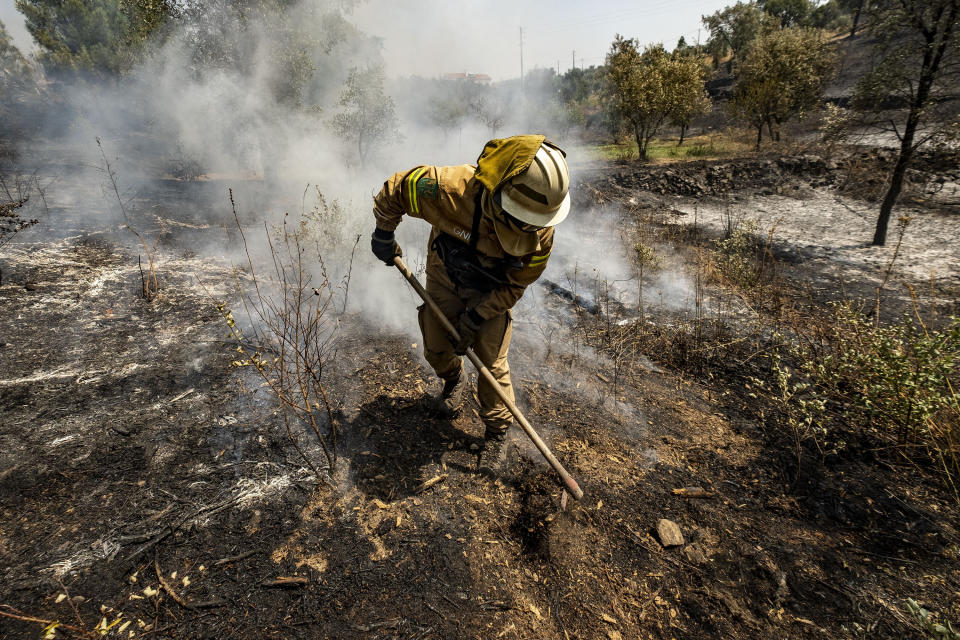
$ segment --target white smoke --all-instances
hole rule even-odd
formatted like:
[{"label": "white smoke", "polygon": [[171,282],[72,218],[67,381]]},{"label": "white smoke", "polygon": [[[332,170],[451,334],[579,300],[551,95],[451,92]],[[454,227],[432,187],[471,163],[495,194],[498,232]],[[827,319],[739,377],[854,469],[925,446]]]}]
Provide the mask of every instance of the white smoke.
[{"label": "white smoke", "polygon": [[[387,68],[407,68],[422,55],[414,36],[384,53],[379,40],[366,32],[381,33],[387,28],[411,34],[438,33],[464,45],[449,60],[451,70],[483,71],[484,49],[475,36],[496,20],[477,10],[471,19],[450,20],[453,9],[432,15],[411,11],[406,21],[383,23],[387,14],[360,6],[355,19],[352,4],[328,0],[304,0],[279,13],[249,13],[245,20],[227,0],[217,0],[193,11],[140,67],[115,82],[56,78],[60,109],[49,109],[40,135],[22,142],[20,156],[57,178],[46,194],[55,215],[77,231],[123,222],[95,139],[99,137],[117,178],[122,200],[136,224],[148,226],[163,217],[229,227],[233,222],[226,190],[232,187],[255,262],[269,264],[263,229],[314,207],[319,189],[328,204],[337,202],[339,217],[325,221],[336,228],[338,242],[322,246],[327,274],[336,286],[350,274],[348,312],[361,313],[373,326],[419,338],[414,307],[420,302],[395,270],[380,266],[369,253],[369,235],[374,225],[370,200],[388,175],[422,164],[442,165],[474,162],[487,138],[541,131],[568,149],[573,167],[590,164],[570,138],[577,132],[559,121],[549,71],[529,75],[522,91],[518,81],[482,84],[425,77],[387,77],[386,90],[396,103],[399,135],[392,135],[361,165],[352,147],[333,133],[329,122],[339,110],[338,99],[350,69],[382,65],[389,55]],[[607,210],[575,211],[557,231],[556,246],[545,277],[593,299],[599,289],[627,307],[636,304],[636,281],[622,235],[626,225],[621,214]],[[415,269],[424,265],[428,226],[420,221],[406,219],[397,232],[408,262]],[[206,235],[200,250],[244,264],[245,258],[234,234]],[[687,285],[681,278],[662,276],[663,298],[681,299]],[[532,291],[518,307],[518,316],[531,312]],[[207,182],[173,182],[172,177],[199,177]],[[459,109],[455,117],[444,117],[444,109]]]}]

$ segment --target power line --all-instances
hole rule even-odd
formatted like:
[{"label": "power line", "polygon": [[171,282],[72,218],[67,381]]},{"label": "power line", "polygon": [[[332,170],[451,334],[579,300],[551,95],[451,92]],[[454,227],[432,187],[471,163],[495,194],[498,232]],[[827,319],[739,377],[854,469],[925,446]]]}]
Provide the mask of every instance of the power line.
[{"label": "power line", "polygon": [[519,27],[520,43],[519,42],[520,50],[520,89],[521,95],[523,94],[524,84],[524,75],[523,52],[523,26]]},{"label": "power line", "polygon": [[700,1],[698,0],[660,0],[642,8],[624,11],[609,12],[604,14],[599,14],[568,22],[563,22],[552,25],[548,25],[536,31],[543,34],[572,29],[581,29],[586,26],[592,26],[612,22],[620,22],[629,17],[657,15],[668,10],[675,10],[678,5],[691,5]]}]

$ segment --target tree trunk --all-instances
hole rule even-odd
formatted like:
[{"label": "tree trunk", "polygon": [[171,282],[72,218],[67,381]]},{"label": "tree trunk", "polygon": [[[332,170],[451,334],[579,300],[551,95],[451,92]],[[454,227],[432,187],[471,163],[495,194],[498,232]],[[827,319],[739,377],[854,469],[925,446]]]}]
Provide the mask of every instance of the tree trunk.
[{"label": "tree trunk", "polygon": [[686,124],[681,124],[680,127],[680,136],[677,147],[681,146],[683,142],[685,137],[685,133],[687,126]]},{"label": "tree trunk", "polygon": [[854,14],[852,25],[850,33],[850,38],[854,37],[856,32],[865,0],[861,0]]},{"label": "tree trunk", "polygon": [[882,202],[873,240],[872,246],[885,246],[889,221],[893,208],[902,190],[905,174],[913,152],[913,140],[919,119],[918,109],[911,108],[901,143],[900,153],[893,171],[889,188]]},{"label": "tree trunk", "polygon": [[955,10],[947,22],[947,28],[936,50],[933,46],[934,34],[925,34],[929,46],[925,48],[921,71],[915,95],[911,104],[900,146],[900,153],[892,174],[890,186],[882,202],[872,244],[877,247],[885,244],[889,220],[894,206],[901,192],[906,171],[914,151],[914,139],[923,110],[927,105],[932,87],[946,47],[951,45],[950,38],[954,24],[952,20],[956,17]]},{"label": "tree trunk", "polygon": [[647,151],[645,141],[645,137],[641,127],[635,127],[635,137],[638,148],[638,159],[641,161],[647,161]]},{"label": "tree trunk", "polygon": [[756,145],[756,150],[759,152],[762,139],[763,123],[760,123],[757,127],[757,132],[758,130]]},{"label": "tree trunk", "polygon": [[768,138],[772,141],[778,141],[779,139],[778,135],[774,132],[772,119],[767,121],[768,134]]}]

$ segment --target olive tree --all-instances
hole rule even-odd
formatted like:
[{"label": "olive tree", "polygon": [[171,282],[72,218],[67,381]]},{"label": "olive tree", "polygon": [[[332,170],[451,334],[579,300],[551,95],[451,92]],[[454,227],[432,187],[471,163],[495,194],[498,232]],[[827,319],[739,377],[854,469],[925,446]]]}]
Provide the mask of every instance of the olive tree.
[{"label": "olive tree", "polygon": [[834,56],[817,31],[804,29],[771,30],[759,36],[749,48],[740,66],[731,103],[732,111],[756,128],[758,150],[762,141],[763,129],[765,125],[771,139],[779,139],[778,126],[791,119],[798,118],[819,104],[824,83],[833,66]]},{"label": "olive tree", "polygon": [[742,57],[754,39],[758,37],[770,18],[755,2],[738,2],[734,5],[729,6],[708,16],[702,16],[703,23],[709,29],[711,36],[707,48],[718,57],[728,50],[732,53],[732,57],[728,64],[728,70],[732,70]]},{"label": "olive tree", "polygon": [[678,146],[682,145],[687,130],[694,118],[709,111],[711,104],[705,89],[705,78],[706,72],[703,62],[697,57],[689,55],[679,55],[675,54],[671,65],[676,93],[674,106],[670,115],[670,123],[680,128]]},{"label": "olive tree", "polygon": [[869,28],[876,41],[875,67],[859,81],[852,104],[862,118],[861,125],[869,124],[894,134],[899,141],[899,153],[890,178],[888,189],[882,202],[872,244],[881,246],[885,244],[890,216],[903,188],[906,172],[916,150],[921,146],[945,134],[957,116],[956,89],[960,81],[960,39],[957,22],[960,17],[960,0],[881,0],[881,4],[874,10]]},{"label": "olive tree", "polygon": [[384,92],[384,74],[382,67],[369,67],[365,69],[352,68],[340,96],[339,105],[343,110],[333,118],[332,125],[335,132],[345,139],[354,141],[361,164],[365,163],[371,149],[376,146],[385,144],[391,136],[395,138],[399,137],[394,101]]},{"label": "olive tree", "polygon": [[817,7],[809,0],[761,0],[759,3],[764,11],[778,20],[781,27],[793,27],[806,26],[808,20]]},{"label": "olive tree", "polygon": [[637,143],[640,160],[647,160],[649,143],[659,130],[665,121],[675,117],[683,117],[684,110],[692,113],[703,100],[704,87],[702,70],[686,58],[670,56],[660,44],[648,47],[641,54],[637,39],[626,39],[617,35],[606,58],[607,80],[607,93],[612,107],[629,126]]}]

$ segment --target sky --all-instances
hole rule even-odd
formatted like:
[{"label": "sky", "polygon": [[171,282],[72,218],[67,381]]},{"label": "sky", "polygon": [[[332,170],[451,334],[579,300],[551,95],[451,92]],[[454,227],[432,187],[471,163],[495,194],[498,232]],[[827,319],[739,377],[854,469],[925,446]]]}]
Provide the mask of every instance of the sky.
[{"label": "sky", "polygon": [[[447,72],[485,73],[497,80],[519,77],[520,73],[520,28],[523,27],[523,60],[525,70],[549,67],[565,72],[572,66],[574,56],[578,67],[602,64],[615,34],[636,38],[644,45],[660,41],[671,50],[681,35],[690,43],[696,42],[702,14],[710,14],[733,2],[729,0],[607,0],[591,2],[580,0],[482,0],[419,0],[415,3],[392,0],[368,0],[353,11],[354,18],[363,31],[384,38],[384,53],[389,71],[400,75],[413,74],[432,76]],[[425,31],[418,30],[416,16],[422,17]],[[706,41],[707,34],[701,30],[698,37]]]},{"label": "sky", "polygon": [[[590,2],[581,0],[421,0],[414,2],[399,0],[366,0],[353,10],[353,19],[361,29],[382,39],[388,73],[401,76],[414,74],[431,77],[450,72],[486,73],[498,81],[520,76],[521,40],[519,29],[523,28],[523,65],[525,70],[550,67],[565,72],[575,63],[579,66],[601,65],[615,34],[636,38],[643,44],[661,42],[670,49],[682,35],[690,43],[707,39],[701,23],[701,15],[715,12],[734,0],[607,0]],[[0,0],[0,16],[18,47],[29,53],[34,47],[12,0]]]}]

